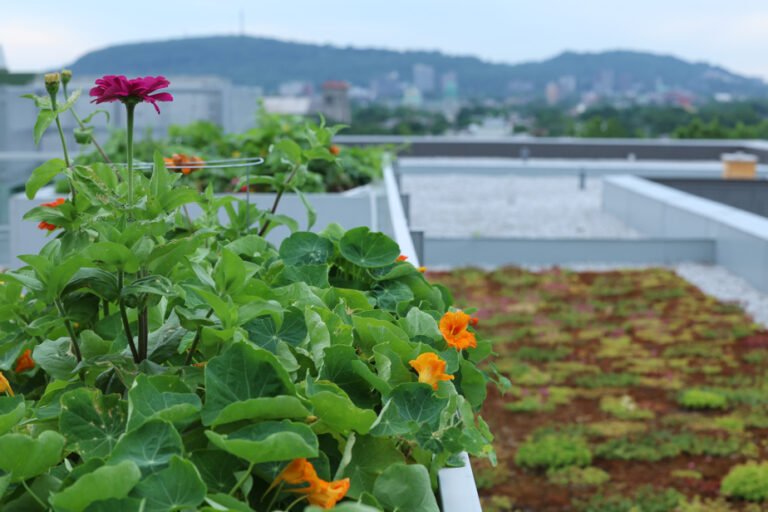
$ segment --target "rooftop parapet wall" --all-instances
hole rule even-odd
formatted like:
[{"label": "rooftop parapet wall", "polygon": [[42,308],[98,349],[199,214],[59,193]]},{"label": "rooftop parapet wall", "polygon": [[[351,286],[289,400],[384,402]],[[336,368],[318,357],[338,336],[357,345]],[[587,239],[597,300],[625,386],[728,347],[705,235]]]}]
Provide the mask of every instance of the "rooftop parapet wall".
[{"label": "rooftop parapet wall", "polygon": [[744,278],[761,291],[768,292],[768,219],[752,213],[708,199],[703,198],[635,176],[622,175],[603,178],[603,210],[619,218],[628,225],[654,237],[669,238],[712,239],[715,243],[715,263]]},{"label": "rooftop parapet wall", "polygon": [[768,142],[748,140],[693,140],[671,139],[600,139],[578,138],[539,138],[513,137],[483,138],[467,136],[353,136],[339,136],[334,139],[336,143],[360,146],[381,144],[408,145],[399,154],[414,157],[487,157],[553,159],[626,159],[649,160],[702,160],[719,161],[723,153],[743,152],[757,156],[760,162],[768,162]]}]

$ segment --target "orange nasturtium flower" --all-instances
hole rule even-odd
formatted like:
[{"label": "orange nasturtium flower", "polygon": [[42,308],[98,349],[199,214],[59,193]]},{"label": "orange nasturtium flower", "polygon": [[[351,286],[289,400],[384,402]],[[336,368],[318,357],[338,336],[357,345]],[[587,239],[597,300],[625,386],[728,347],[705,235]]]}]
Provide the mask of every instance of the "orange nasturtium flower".
[{"label": "orange nasturtium flower", "polygon": [[[196,157],[192,155],[188,156],[185,154],[173,154],[171,158],[164,158],[166,165],[174,168],[170,169],[175,172],[179,172],[187,175],[194,171],[199,170],[205,167],[204,161],[200,158]],[[190,167],[182,167],[186,164],[190,164]]]},{"label": "orange nasturtium flower", "polygon": [[16,373],[20,373],[26,370],[30,370],[35,368],[35,364],[34,360],[30,356],[32,350],[28,349],[19,357],[15,371]]},{"label": "orange nasturtium flower", "polygon": [[299,484],[313,481],[318,478],[313,465],[304,458],[297,458],[287,465],[274,480],[266,491],[267,492],[282,481],[292,484]]},{"label": "orange nasturtium flower", "polygon": [[[37,227],[42,230],[47,230],[51,231],[56,229],[60,227],[46,222],[42,220]],[[49,207],[56,208],[60,205],[67,201],[63,198],[60,198],[55,201],[50,203],[44,203],[40,206]]]},{"label": "orange nasturtium flower", "polygon": [[446,362],[439,358],[436,353],[428,352],[418,356],[416,360],[409,361],[409,364],[419,373],[419,382],[426,383],[432,385],[435,390],[437,390],[439,381],[444,380],[453,380],[455,376],[446,374],[445,373]]},{"label": "orange nasturtium flower", "polygon": [[479,321],[479,318],[477,317],[471,317],[469,321],[469,325],[473,326],[471,327],[476,327]]},{"label": "orange nasturtium flower", "polygon": [[474,333],[467,331],[467,329],[470,319],[469,315],[461,311],[454,312],[447,312],[442,318],[439,323],[439,330],[448,344],[460,351],[463,349],[477,346]]},{"label": "orange nasturtium flower", "polygon": [[14,396],[14,393],[8,381],[0,371],[0,393],[5,392],[7,392],[10,396]]},{"label": "orange nasturtium flower", "polygon": [[406,261],[408,258],[408,256],[403,255],[399,255],[396,261]]},{"label": "orange nasturtium flower", "polygon": [[350,479],[346,478],[341,480],[329,482],[316,477],[315,480],[309,482],[311,486],[295,489],[290,489],[291,492],[306,493],[309,504],[318,506],[324,509],[329,510],[334,508],[337,502],[341,500],[346,494],[350,486]]},{"label": "orange nasturtium flower", "polygon": [[422,266],[417,268],[418,271],[423,274],[424,273],[425,273],[427,269],[426,266]]},{"label": "orange nasturtium flower", "polygon": [[338,146],[336,145],[331,145],[328,151],[334,155],[338,155],[340,152],[340,150]]}]

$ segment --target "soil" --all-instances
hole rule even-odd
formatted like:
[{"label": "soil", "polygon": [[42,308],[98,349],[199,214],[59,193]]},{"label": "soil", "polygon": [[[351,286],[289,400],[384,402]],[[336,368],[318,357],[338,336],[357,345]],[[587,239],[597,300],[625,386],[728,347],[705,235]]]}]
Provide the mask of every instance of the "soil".
[{"label": "soil", "polygon": [[[513,266],[489,272],[473,269],[429,273],[429,279],[446,285],[453,293],[457,308],[477,307],[478,335],[494,341],[495,363],[512,382],[512,391],[503,394],[492,384],[481,413],[494,434],[499,467],[493,468],[484,460],[472,461],[481,495],[487,504],[486,510],[514,510],[548,512],[579,510],[591,499],[593,507],[602,497],[625,496],[644,510],[639,492],[661,493],[671,487],[686,497],[719,498],[721,480],[733,466],[752,460],[763,461],[768,454],[761,440],[766,438],[768,420],[755,426],[749,419],[755,415],[768,417],[768,399],[742,400],[729,398],[727,409],[687,409],[680,404],[680,394],[689,389],[709,388],[724,393],[763,389],[768,382],[763,366],[768,360],[768,331],[761,330],[738,306],[718,302],[668,270],[658,269],[576,273],[557,269],[534,273]],[[724,456],[680,454],[654,462],[594,457],[591,465],[610,474],[610,481],[596,486],[559,485],[549,482],[544,468],[533,470],[517,466],[515,459],[519,446],[542,428],[570,431],[598,422],[620,420],[599,406],[603,396],[630,396],[638,408],[654,412],[653,419],[635,420],[650,432],[689,433],[720,440],[736,437],[742,449]],[[539,396],[543,405],[550,399],[549,386],[568,387],[573,397],[549,410],[513,413],[505,406],[531,396]],[[599,374],[620,374],[636,379],[629,386],[599,387],[584,379]],[[571,350],[558,361],[520,359],[515,353],[524,347],[553,355],[559,347]],[[741,420],[744,428],[728,430],[714,420],[724,417]],[[583,434],[592,449],[609,438]],[[526,382],[533,369],[543,372],[546,382]],[[577,363],[574,373],[565,373],[557,366],[564,362]],[[744,504],[734,500],[727,505],[733,510],[743,510]],[[632,443],[645,434],[622,435]],[[699,472],[700,478],[690,475],[691,471]]]}]

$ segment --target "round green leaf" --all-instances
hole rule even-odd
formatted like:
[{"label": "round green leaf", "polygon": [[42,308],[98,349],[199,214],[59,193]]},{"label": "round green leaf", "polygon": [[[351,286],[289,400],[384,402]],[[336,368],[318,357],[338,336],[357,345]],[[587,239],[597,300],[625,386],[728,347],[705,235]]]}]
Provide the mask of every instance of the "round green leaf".
[{"label": "round green leaf", "polygon": [[429,473],[426,467],[418,464],[411,465],[401,464],[393,464],[383,471],[374,484],[373,494],[386,510],[400,510],[412,512],[440,512],[435,497],[431,487]]},{"label": "round green leaf", "polygon": [[112,466],[103,466],[90,473],[81,476],[76,482],[60,492],[53,495],[52,503],[55,508],[72,512],[81,512],[93,502],[109,499],[119,499],[125,497],[139,481],[142,473],[133,461],[123,461],[122,463]]},{"label": "round green leaf", "polygon": [[39,437],[34,439],[25,434],[6,434],[0,437],[0,469],[12,474],[12,482],[18,482],[42,474],[52,466],[58,464],[61,459],[66,440],[61,434],[53,431],[44,431]]},{"label": "round green leaf", "polygon": [[311,232],[296,232],[291,235],[282,242],[279,251],[280,256],[286,265],[316,265],[325,263],[329,257],[333,254],[333,246],[332,242]]},{"label": "round green leaf", "polygon": [[290,460],[305,457],[316,457],[318,453],[318,439],[307,425],[284,420],[280,422],[274,422],[270,421],[248,426],[227,435],[221,435],[212,431],[204,432],[212,443],[221,449],[233,454],[255,464],[266,462]]},{"label": "round green leaf", "polygon": [[8,431],[18,423],[25,416],[25,405],[24,398],[19,395],[13,397],[7,396],[0,397],[0,435]]},{"label": "round green leaf", "polygon": [[194,393],[184,393],[161,391],[154,387],[146,375],[139,375],[129,393],[128,420],[128,430],[132,430],[153,419],[161,419],[176,423],[200,412],[202,405],[200,398]]},{"label": "round green leaf", "polygon": [[400,254],[399,245],[381,232],[372,232],[366,227],[357,227],[346,232],[339,243],[339,248],[343,257],[359,266],[368,268],[381,267],[394,263]]},{"label": "round green leaf", "polygon": [[114,465],[126,460],[130,460],[136,463],[144,475],[161,470],[169,463],[173,455],[180,455],[184,452],[181,438],[171,423],[160,420],[152,420],[123,436],[116,445],[107,464]]},{"label": "round green leaf", "polygon": [[110,454],[117,443],[118,438],[125,431],[127,407],[125,401],[121,400],[119,395],[102,395],[99,391],[81,388],[65,393],[61,398],[62,411],[59,420],[59,431],[67,437],[69,447],[78,453],[85,460],[96,457],[104,458]]},{"label": "round green leaf", "polygon": [[[246,343],[235,343],[221,355],[210,360],[206,367],[205,374],[206,396],[202,414],[203,423],[208,426],[215,422],[225,409],[232,404],[256,398],[295,394],[294,386],[287,372],[277,360],[275,356],[269,352]],[[236,416],[231,407],[228,411],[230,420]],[[248,412],[247,408],[243,406],[242,412]]]},{"label": "round green leaf", "polygon": [[168,512],[188,508],[193,508],[200,504],[206,496],[207,488],[196,468],[192,462],[173,456],[170,461],[169,467],[151,475],[140,482],[135,488],[131,495],[146,500],[144,511],[149,512]]}]

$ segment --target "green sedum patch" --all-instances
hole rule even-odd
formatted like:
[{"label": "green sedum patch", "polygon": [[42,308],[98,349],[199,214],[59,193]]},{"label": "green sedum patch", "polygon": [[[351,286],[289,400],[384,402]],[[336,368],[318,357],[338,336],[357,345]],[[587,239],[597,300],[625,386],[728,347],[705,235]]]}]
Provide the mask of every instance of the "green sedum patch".
[{"label": "green sedum patch", "polygon": [[768,497],[768,463],[764,462],[759,464],[753,461],[751,461],[745,464],[734,466],[724,478],[721,483],[721,493],[727,496],[743,499],[752,502],[764,502]]}]

